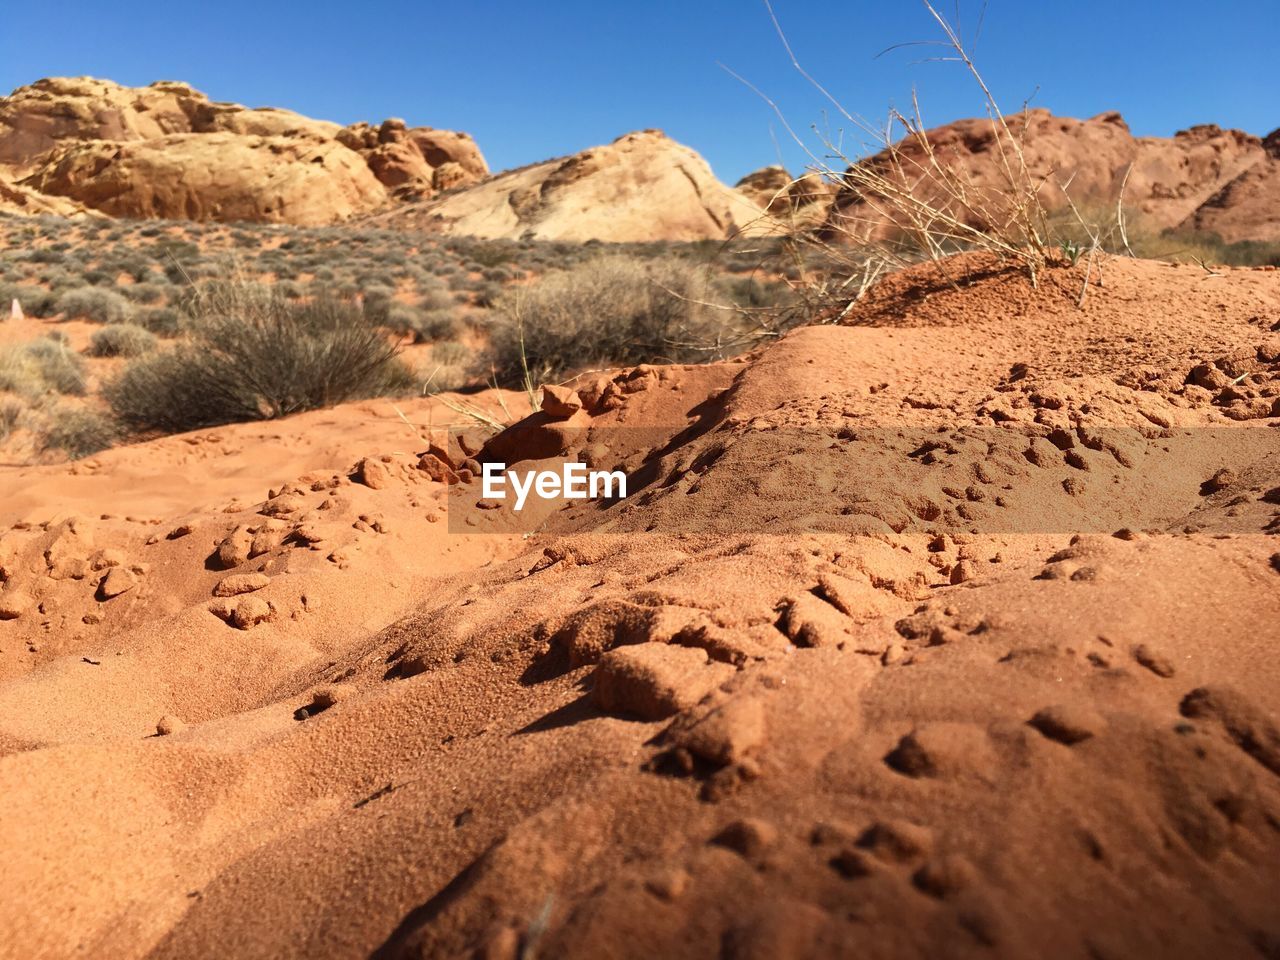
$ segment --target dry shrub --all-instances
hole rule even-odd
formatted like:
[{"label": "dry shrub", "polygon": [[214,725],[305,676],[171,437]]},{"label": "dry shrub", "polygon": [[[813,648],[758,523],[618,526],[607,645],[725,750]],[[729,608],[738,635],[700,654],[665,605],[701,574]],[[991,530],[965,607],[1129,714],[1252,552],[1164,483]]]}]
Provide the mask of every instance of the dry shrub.
[{"label": "dry shrub", "polygon": [[12,397],[0,398],[0,443],[7,441],[13,434],[27,422],[28,412],[27,406],[18,399]]},{"label": "dry shrub", "polygon": [[132,320],[135,308],[131,302],[115,291],[96,287],[81,287],[64,292],[57,301],[58,310],[68,319],[76,319],[81,318],[100,323],[118,323]]},{"label": "dry shrub", "polygon": [[112,418],[98,411],[82,406],[59,406],[46,413],[38,433],[37,445],[41,452],[56,450],[63,451],[70,459],[79,459],[112,446],[120,437],[119,424]]},{"label": "dry shrub", "polygon": [[[980,179],[942,156],[928,136],[920,107],[913,95],[911,112],[892,109],[886,122],[877,126],[851,113],[801,66],[767,0],[766,6],[793,66],[828,102],[839,121],[851,128],[828,134],[818,133],[818,143],[812,146],[794,130],[775,102],[760,94],[777,114],[790,136],[805,150],[813,165],[804,176],[832,182],[839,188],[832,213],[822,230],[810,231],[792,245],[800,289],[812,312],[831,317],[858,300],[885,271],[925,259],[942,259],[962,250],[986,250],[1023,267],[1034,285],[1042,269],[1061,255],[1053,241],[1041,192],[1048,181],[1031,173],[1024,150],[1025,116],[1006,116],[980,73],[956,25],[927,0],[923,4],[940,30],[940,38],[922,42],[940,50],[932,59],[958,62],[976,85],[989,120],[990,172]],[[805,268],[814,246],[829,269],[820,272]],[[864,142],[847,145],[845,134]]]},{"label": "dry shrub", "polygon": [[94,332],[91,338],[89,352],[95,357],[133,357],[140,356],[155,349],[157,342],[155,335],[143,327],[132,323],[122,323],[108,326]]},{"label": "dry shrub", "polygon": [[753,339],[739,312],[714,307],[715,294],[704,270],[672,259],[641,260],[620,255],[605,255],[545,276],[535,283],[508,290],[498,299],[490,332],[493,365],[500,382],[518,382],[527,375],[536,382],[560,377],[570,370],[651,362],[695,362],[721,358],[738,351]]},{"label": "dry shrub", "polygon": [[0,349],[0,389],[31,398],[35,398],[51,392],[74,395],[85,393],[86,383],[84,360],[61,341],[51,338],[43,338],[23,345]]},{"label": "dry shrub", "polygon": [[102,391],[117,417],[131,428],[175,432],[226,423],[276,418],[353,400],[411,390],[414,380],[388,339],[355,304],[323,295],[303,304],[292,303],[267,286],[239,281],[218,281],[197,288],[187,305],[190,319],[188,339],[171,349],[135,360]]}]

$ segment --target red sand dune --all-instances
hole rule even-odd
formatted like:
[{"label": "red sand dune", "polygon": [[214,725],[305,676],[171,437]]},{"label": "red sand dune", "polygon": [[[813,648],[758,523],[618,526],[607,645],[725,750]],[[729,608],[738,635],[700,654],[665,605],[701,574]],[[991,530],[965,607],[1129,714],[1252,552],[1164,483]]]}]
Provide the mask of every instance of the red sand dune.
[{"label": "red sand dune", "polygon": [[[1268,957],[1280,950],[1280,520],[1280,271],[1222,271],[1111,259],[1078,310],[1081,270],[1054,268],[1033,292],[1024,277],[977,257],[891,276],[840,326],[804,327],[742,361],[707,367],[638,368],[576,382],[584,409],[566,419],[536,413],[479,448],[474,434],[435,452],[384,403],[359,404],[266,425],[235,426],[113,450],[74,466],[0,470],[0,788],[3,792],[0,954],[13,957],[426,956]],[[520,518],[481,502],[476,460],[552,464],[567,455],[630,472],[629,497]],[[457,419],[432,400],[403,410],[421,428]]]}]

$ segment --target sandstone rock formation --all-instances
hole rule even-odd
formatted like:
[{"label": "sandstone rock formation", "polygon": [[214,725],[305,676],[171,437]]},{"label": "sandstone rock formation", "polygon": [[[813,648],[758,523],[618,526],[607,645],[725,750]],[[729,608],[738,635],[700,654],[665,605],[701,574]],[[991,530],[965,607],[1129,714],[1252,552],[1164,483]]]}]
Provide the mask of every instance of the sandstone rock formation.
[{"label": "sandstone rock formation", "polygon": [[835,185],[812,171],[795,178],[782,166],[772,165],[753,172],[744,177],[735,185],[735,189],[746,195],[762,208],[772,213],[782,213],[799,210],[812,204],[831,200],[837,191]]},{"label": "sandstone rock formation", "polygon": [[8,180],[4,175],[0,173],[0,213],[33,216],[39,215],[78,216],[86,213],[86,209],[80,204],[66,198],[47,196],[29,187],[16,184]]},{"label": "sandstone rock formation", "polygon": [[[1150,229],[1205,229],[1220,233],[1224,240],[1267,239],[1277,236],[1275,205],[1259,201],[1280,189],[1280,166],[1258,137],[1236,130],[1224,130],[1214,125],[1197,126],[1168,138],[1133,136],[1120,114],[1111,111],[1086,120],[1055,116],[1040,108],[1008,119],[1013,135],[1021,139],[1031,180],[1043,184],[1039,195],[1051,212],[1068,205],[1062,186],[1067,184],[1072,201],[1083,208],[1114,207],[1123,189],[1125,206]],[[989,119],[965,119],[925,132],[939,162],[959,175],[978,192],[998,192],[1002,186],[999,143]],[[877,201],[847,187],[837,199],[831,223],[845,227],[880,218]],[[907,137],[896,146],[905,168],[918,172],[926,193],[936,178],[926,172],[922,144]],[[890,162],[887,150],[860,162],[886,171]]]},{"label": "sandstone rock formation", "polygon": [[[309,225],[330,223],[386,207],[392,196],[418,199],[486,176],[487,166],[475,143],[465,134],[408,126],[401,120],[389,120],[376,128],[364,123],[347,127],[274,108],[255,109],[214,101],[184,83],[161,81],[139,89],[90,78],[50,78],[20,88],[0,101],[0,178],[14,179],[28,202],[4,199],[5,208],[70,212],[87,207],[115,216],[282,222]],[[37,204],[36,193],[63,199]]]},{"label": "sandstone rock formation", "polygon": [[1214,233],[1229,241],[1249,239],[1264,241],[1280,241],[1280,130],[1276,130],[1261,142],[1267,155],[1251,165],[1206,201],[1184,222],[1183,226]]},{"label": "sandstone rock formation", "polygon": [[280,222],[302,225],[324,225],[386,204],[386,192],[360,156],[335,141],[310,136],[268,137],[221,132],[212,134],[180,134],[129,143],[90,140],[55,152],[41,169],[22,183],[44,194],[71,198],[114,217]]},{"label": "sandstone rock formation", "polygon": [[603,240],[618,242],[721,239],[747,231],[776,228],[751,199],[719,182],[701,156],[654,129],[626,134],[610,144],[501,174],[459,192],[397,210],[378,218],[384,224],[420,227],[490,238],[531,237],[572,241]]}]

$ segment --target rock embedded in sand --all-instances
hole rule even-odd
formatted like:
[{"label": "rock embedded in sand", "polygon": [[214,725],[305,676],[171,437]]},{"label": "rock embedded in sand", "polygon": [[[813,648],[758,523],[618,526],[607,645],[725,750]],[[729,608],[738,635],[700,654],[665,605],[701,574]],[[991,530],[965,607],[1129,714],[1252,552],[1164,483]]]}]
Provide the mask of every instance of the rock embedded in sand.
[{"label": "rock embedded in sand", "polygon": [[1201,484],[1201,494],[1207,495],[1219,492],[1231,486],[1237,482],[1237,476],[1231,469],[1223,468],[1217,471],[1208,479]]},{"label": "rock embedded in sand", "polygon": [[876,822],[858,839],[859,846],[869,851],[882,861],[894,863],[905,863],[927,856],[933,849],[933,833],[926,827],[903,819],[893,819]]},{"label": "rock embedded in sand", "polygon": [[1106,729],[1106,722],[1099,714],[1087,707],[1076,704],[1061,704],[1043,708],[1030,719],[1029,724],[1047,738],[1069,746],[1074,745],[1101,733]]},{"label": "rock embedded in sand", "polygon": [[1180,705],[1180,713],[1187,718],[1217,721],[1234,743],[1273,773],[1280,775],[1280,727],[1265,710],[1237,690],[1221,685],[1212,685],[1194,689],[1184,697]]},{"label": "rock embedded in sand", "polygon": [[950,575],[950,584],[957,585],[968,582],[976,578],[979,572],[979,566],[972,560],[965,559],[960,561],[953,566]]},{"label": "rock embedded in sand", "polygon": [[1171,678],[1175,672],[1174,665],[1169,659],[1146,644],[1139,644],[1133,651],[1134,658],[1139,664],[1162,678]]},{"label": "rock embedded in sand", "polygon": [[748,754],[764,744],[766,737],[766,723],[763,705],[758,698],[739,696],[716,708],[675,738],[679,746],[706,761],[721,766],[739,762]]},{"label": "rock embedded in sand", "polygon": [[246,562],[249,558],[253,535],[245,525],[237,527],[226,536],[218,545],[215,551],[214,559],[218,566],[224,569],[234,568]]},{"label": "rock embedded in sand", "polygon": [[241,630],[247,630],[271,617],[275,609],[267,602],[259,597],[250,595],[237,600],[230,598],[218,598],[210,603],[208,609],[216,616]]},{"label": "rock embedded in sand", "polygon": [[134,573],[124,567],[111,567],[98,586],[97,598],[102,601],[114,598],[136,587],[138,583],[138,579]]},{"label": "rock embedded in sand", "polygon": [[352,478],[358,482],[372,489],[382,489],[390,485],[392,481],[391,473],[386,464],[375,458],[367,457],[357,463],[352,473]]},{"label": "rock embedded in sand", "polygon": [[254,573],[250,574],[235,574],[224,578],[214,587],[213,595],[217,597],[230,597],[253,592],[265,588],[270,582],[270,578],[262,573]]},{"label": "rock embedded in sand", "polygon": [[834,606],[811,593],[805,593],[785,603],[779,625],[781,630],[789,637],[796,646],[805,647],[836,646],[849,638],[848,628],[850,621]]},{"label": "rock embedded in sand", "polygon": [[239,601],[231,613],[231,623],[239,629],[246,630],[270,618],[272,609],[268,602],[256,596],[249,596]]},{"label": "rock embedded in sand", "polygon": [[583,403],[577,392],[568,387],[553,385],[543,385],[542,389],[541,410],[549,416],[557,418],[568,418],[583,408]]},{"label": "rock embedded in sand", "polygon": [[713,843],[732,850],[747,858],[758,857],[778,840],[778,830],[773,824],[758,818],[743,818],[729,824],[713,838]]},{"label": "rock embedded in sand", "polygon": [[710,662],[706,652],[698,648],[652,643],[644,643],[611,650],[602,656],[594,675],[593,699],[602,710],[633,715],[646,720],[660,720],[692,706],[735,671],[726,664]]},{"label": "rock embedded in sand", "polygon": [[690,880],[689,872],[681,868],[673,868],[658,871],[644,882],[647,890],[660,899],[671,902],[679,899],[688,888]]},{"label": "rock embedded in sand", "polygon": [[166,736],[180,732],[185,729],[187,725],[178,717],[171,715],[165,715],[160,718],[156,725],[156,733],[161,736]]},{"label": "rock embedded in sand", "polygon": [[968,860],[958,854],[951,854],[930,860],[920,867],[912,877],[913,884],[921,891],[939,899],[949,898],[975,885],[978,876],[976,870]]},{"label": "rock embedded in sand", "polygon": [[27,613],[35,605],[33,600],[26,592],[19,590],[7,590],[0,594],[0,621],[15,620]]},{"label": "rock embedded in sand", "polygon": [[885,758],[886,765],[898,772],[914,778],[952,778],[971,776],[989,781],[993,779],[999,763],[987,731],[979,725],[959,722],[934,722],[922,725],[901,739],[896,747]]}]

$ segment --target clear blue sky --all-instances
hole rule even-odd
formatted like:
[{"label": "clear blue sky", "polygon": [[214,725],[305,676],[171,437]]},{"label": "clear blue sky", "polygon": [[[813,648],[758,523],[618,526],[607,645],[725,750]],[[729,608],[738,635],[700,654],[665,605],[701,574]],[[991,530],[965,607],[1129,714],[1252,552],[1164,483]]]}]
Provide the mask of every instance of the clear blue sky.
[{"label": "clear blue sky", "polygon": [[[305,3],[122,0],[31,3],[0,0],[0,91],[49,75],[90,75],[138,86],[156,79],[183,79],[217,99],[282,107],[342,123],[397,115],[415,124],[466,130],[475,136],[493,168],[500,169],[576,151],[636,128],[657,127],[700,151],[729,183],[754,168],[779,160],[784,136],[767,105],[716,65],[722,61],[779,101],[799,129],[821,120],[823,101],[791,68],[759,0],[404,0],[358,3],[317,0]],[[1134,2],[1130,0],[990,0],[977,50],[979,63],[1005,109],[1016,109],[1026,97],[1056,112],[1080,117],[1119,108],[1137,134],[1166,135],[1195,123],[1211,122],[1264,134],[1280,125],[1274,32],[1280,23],[1280,0]],[[921,48],[875,56],[893,43],[936,37],[936,30],[919,0],[775,0],[776,11],[801,60],[854,114],[881,118],[890,103],[905,104],[916,85],[930,125],[981,112],[975,89],[953,64],[915,63]],[[982,4],[961,2],[961,23],[971,34]],[[780,157],[794,170],[803,166],[803,154],[784,141]],[[941,0],[946,13],[955,14],[954,0]]]}]

